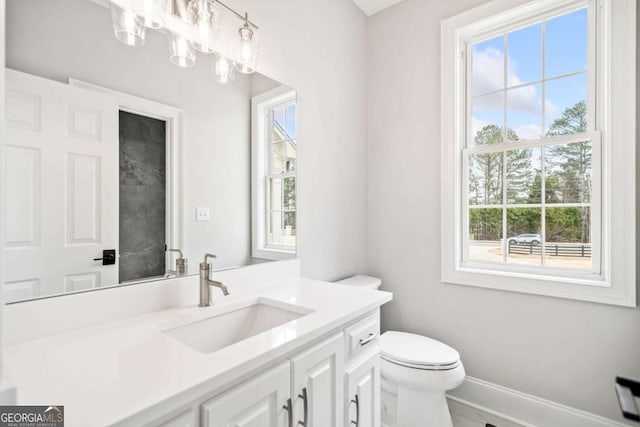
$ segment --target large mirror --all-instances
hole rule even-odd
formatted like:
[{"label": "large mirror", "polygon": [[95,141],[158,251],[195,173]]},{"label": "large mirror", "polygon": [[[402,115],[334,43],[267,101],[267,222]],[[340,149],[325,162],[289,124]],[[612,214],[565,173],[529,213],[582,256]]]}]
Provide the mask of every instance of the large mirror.
[{"label": "large mirror", "polygon": [[205,253],[216,254],[213,270],[296,256],[296,93],[292,89],[261,74],[236,73],[234,80],[221,85],[214,77],[214,55],[197,53],[193,67],[178,67],[170,59],[172,38],[164,31],[147,30],[143,46],[130,47],[116,40],[110,8],[88,0],[7,0],[6,107],[4,185],[3,298],[7,303],[197,273]]}]

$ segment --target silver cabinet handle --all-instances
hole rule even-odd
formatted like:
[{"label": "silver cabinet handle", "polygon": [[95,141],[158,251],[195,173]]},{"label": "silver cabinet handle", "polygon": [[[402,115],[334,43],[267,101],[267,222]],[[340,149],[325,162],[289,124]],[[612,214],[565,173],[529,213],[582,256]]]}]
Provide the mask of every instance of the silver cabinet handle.
[{"label": "silver cabinet handle", "polygon": [[359,397],[357,393],[354,400],[351,400],[352,403],[355,403],[356,409],[356,419],[354,422],[352,419],[351,424],[355,424],[355,427],[359,427],[360,410],[359,401]]},{"label": "silver cabinet handle", "polygon": [[287,398],[287,404],[282,407],[287,411],[287,418],[288,422],[287,426],[289,427],[293,427],[293,413],[292,402],[291,398]]},{"label": "silver cabinet handle", "polygon": [[365,346],[366,345],[375,339],[378,333],[377,332],[375,333],[369,333],[368,337],[364,339],[360,339],[359,341],[359,345],[361,346]]},{"label": "silver cabinet handle", "polygon": [[297,425],[302,425],[300,426],[306,427],[308,423],[308,401],[307,390],[305,386],[302,391],[302,394],[299,394],[298,397],[299,398],[303,399],[303,421],[298,421]]}]

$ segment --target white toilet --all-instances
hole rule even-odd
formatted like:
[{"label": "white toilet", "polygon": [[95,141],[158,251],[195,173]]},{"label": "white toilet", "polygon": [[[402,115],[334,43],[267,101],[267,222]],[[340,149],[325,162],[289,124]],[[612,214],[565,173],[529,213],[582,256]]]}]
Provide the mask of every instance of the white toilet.
[{"label": "white toilet", "polygon": [[[382,415],[381,413],[382,427],[451,427],[452,423],[445,396],[446,392],[459,386],[464,381],[465,371],[458,352],[446,344],[424,336],[404,332],[388,331],[381,336]],[[378,290],[381,284],[380,279],[367,276],[354,276],[337,282],[342,284]]]}]

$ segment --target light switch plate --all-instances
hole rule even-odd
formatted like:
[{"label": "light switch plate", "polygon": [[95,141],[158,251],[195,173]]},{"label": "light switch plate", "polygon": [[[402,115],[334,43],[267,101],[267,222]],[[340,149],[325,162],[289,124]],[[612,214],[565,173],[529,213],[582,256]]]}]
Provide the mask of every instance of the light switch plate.
[{"label": "light switch plate", "polygon": [[210,209],[207,207],[197,207],[196,210],[196,220],[199,221],[209,221],[210,219]]}]

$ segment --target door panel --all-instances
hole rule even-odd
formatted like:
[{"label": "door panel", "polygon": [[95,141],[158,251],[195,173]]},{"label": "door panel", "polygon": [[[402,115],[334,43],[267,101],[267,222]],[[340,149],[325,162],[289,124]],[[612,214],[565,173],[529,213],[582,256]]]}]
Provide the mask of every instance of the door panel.
[{"label": "door panel", "polygon": [[66,188],[67,207],[66,214],[66,245],[93,244],[100,242],[101,208],[100,201],[101,161],[100,157],[75,154],[68,154],[66,161],[67,165]]},{"label": "door panel", "polygon": [[40,204],[41,197],[40,182],[40,150],[36,148],[15,146],[10,145],[5,147],[6,164],[5,175],[8,183],[20,183],[20,185],[6,185],[6,204],[12,208],[6,210],[6,222],[14,226],[6,229],[5,246],[16,248],[37,247],[40,243],[40,220],[41,215]]},{"label": "door panel", "polygon": [[295,399],[294,424],[304,420],[304,396],[306,392],[308,422],[306,427],[337,427],[342,425],[343,413],[342,397],[343,393],[343,370],[344,358],[343,337],[341,333],[306,351],[292,359],[293,383],[293,391]]},{"label": "door panel", "polygon": [[233,389],[207,402],[202,405],[202,425],[208,427],[287,427],[287,413],[285,406],[290,396],[290,365],[288,361],[284,363],[253,380],[248,381]]},{"label": "door panel", "polygon": [[[346,383],[347,395],[345,398],[347,405],[345,410],[346,414],[346,426],[363,427],[380,427],[380,364],[378,351],[346,371]],[[357,419],[358,423],[354,424]]]},{"label": "door panel", "polygon": [[[117,101],[112,97],[12,70],[6,70],[6,151],[3,181],[7,189],[3,203],[6,235],[3,244],[4,258],[4,293],[8,302],[27,292],[34,297],[118,283],[118,264],[106,266],[92,259],[101,257],[103,249],[118,249],[118,176]],[[37,283],[37,286],[21,287],[21,283]]]}]

